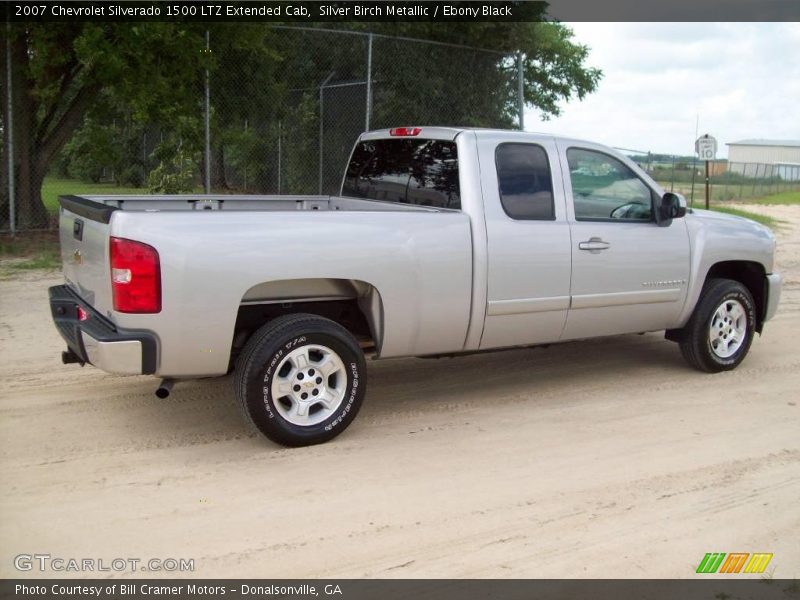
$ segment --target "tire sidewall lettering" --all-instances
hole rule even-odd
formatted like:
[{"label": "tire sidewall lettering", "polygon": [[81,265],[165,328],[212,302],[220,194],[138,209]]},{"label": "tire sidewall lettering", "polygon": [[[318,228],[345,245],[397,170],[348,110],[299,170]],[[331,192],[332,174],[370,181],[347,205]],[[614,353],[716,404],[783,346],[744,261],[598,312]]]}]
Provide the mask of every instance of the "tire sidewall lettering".
[{"label": "tire sidewall lettering", "polygon": [[736,352],[732,356],[725,358],[721,358],[712,351],[710,341],[706,341],[706,345],[709,357],[715,362],[720,365],[728,366],[737,362],[742,354],[746,352],[752,340],[753,330],[755,326],[755,312],[754,307],[748,296],[735,289],[726,293],[721,297],[712,310],[707,322],[706,331],[710,330],[712,320],[717,307],[728,300],[735,300],[741,304],[744,308],[746,313],[747,329],[745,334],[746,338],[744,342]]},{"label": "tire sidewall lettering", "polygon": [[354,361],[349,364],[350,375],[348,383],[349,392],[347,396],[347,400],[340,408],[334,420],[324,426],[325,431],[331,431],[341,424],[349,413],[356,399],[359,388],[359,383],[360,379],[358,365]]},{"label": "tire sidewall lettering", "polygon": [[[313,336],[302,335],[294,338],[287,342],[280,345],[279,349],[266,360],[266,367],[262,370],[261,383],[261,389],[266,416],[271,420],[280,419],[275,407],[277,399],[272,397],[271,388],[272,380],[276,373],[277,367],[286,355],[299,346],[316,343]],[[347,418],[356,402],[361,385],[361,379],[359,365],[354,361],[346,362],[348,377],[346,399],[332,418],[332,421],[324,422],[324,431],[329,432],[340,426]],[[323,342],[328,345],[338,345],[327,340]],[[342,355],[341,349],[335,348],[336,352]]]},{"label": "tire sidewall lettering", "polygon": [[275,369],[287,352],[291,351],[295,347],[306,342],[306,336],[299,336],[285,344],[276,352],[272,356],[263,375],[262,382],[263,403],[269,419],[274,419],[276,416],[273,406],[274,399],[271,398],[271,381]]}]

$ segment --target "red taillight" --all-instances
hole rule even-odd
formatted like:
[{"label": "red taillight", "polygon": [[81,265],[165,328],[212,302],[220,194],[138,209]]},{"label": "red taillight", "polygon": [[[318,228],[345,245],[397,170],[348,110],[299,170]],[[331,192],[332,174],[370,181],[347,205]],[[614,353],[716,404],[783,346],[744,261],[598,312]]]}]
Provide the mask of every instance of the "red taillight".
[{"label": "red taillight", "polygon": [[161,309],[161,287],[159,255],[155,248],[143,243],[121,238],[110,237],[110,261],[114,311],[126,313],[158,313]]},{"label": "red taillight", "polygon": [[78,320],[82,322],[86,321],[88,320],[90,316],[88,312],[80,306],[77,306],[77,312]]},{"label": "red taillight", "polygon": [[413,136],[417,136],[421,132],[421,128],[417,127],[400,127],[396,128],[389,129],[390,136],[405,137]]}]

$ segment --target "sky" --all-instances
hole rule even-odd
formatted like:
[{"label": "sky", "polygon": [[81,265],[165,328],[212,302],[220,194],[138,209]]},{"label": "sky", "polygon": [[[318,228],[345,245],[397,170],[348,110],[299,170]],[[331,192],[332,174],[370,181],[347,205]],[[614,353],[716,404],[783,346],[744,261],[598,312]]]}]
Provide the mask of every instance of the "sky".
[{"label": "sky", "polygon": [[590,47],[588,64],[602,69],[604,73],[597,90],[582,101],[575,99],[562,105],[562,115],[543,122],[539,113],[532,109],[526,111],[525,130],[560,134],[583,138],[613,146],[658,153],[693,154],[697,120],[699,115],[699,134],[711,133],[718,141],[718,157],[727,157],[726,143],[753,138],[800,140],[800,23],[571,23],[575,41]]}]

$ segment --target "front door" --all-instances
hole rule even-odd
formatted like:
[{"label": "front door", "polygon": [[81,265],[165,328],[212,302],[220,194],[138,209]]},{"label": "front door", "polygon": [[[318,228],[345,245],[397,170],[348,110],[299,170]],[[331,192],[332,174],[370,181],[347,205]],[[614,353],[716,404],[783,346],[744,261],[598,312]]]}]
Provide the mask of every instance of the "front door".
[{"label": "front door", "polygon": [[685,300],[690,269],[690,252],[687,228],[684,219],[675,219],[667,226],[659,226],[655,219],[655,201],[659,196],[631,165],[599,148],[558,143],[567,197],[567,211],[572,237],[571,255],[572,261],[571,302],[563,339],[579,338],[621,333],[659,330],[673,326]]}]

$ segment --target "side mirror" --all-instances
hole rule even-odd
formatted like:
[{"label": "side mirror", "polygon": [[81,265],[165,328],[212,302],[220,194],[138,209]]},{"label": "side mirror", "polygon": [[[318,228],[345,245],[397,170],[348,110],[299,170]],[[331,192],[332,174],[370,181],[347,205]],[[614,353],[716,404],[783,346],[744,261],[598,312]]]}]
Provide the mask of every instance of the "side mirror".
[{"label": "side mirror", "polygon": [[657,211],[658,223],[665,226],[670,224],[672,219],[684,217],[686,213],[686,200],[679,195],[667,191],[662,197],[658,206]]}]

